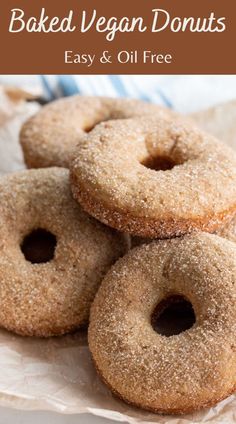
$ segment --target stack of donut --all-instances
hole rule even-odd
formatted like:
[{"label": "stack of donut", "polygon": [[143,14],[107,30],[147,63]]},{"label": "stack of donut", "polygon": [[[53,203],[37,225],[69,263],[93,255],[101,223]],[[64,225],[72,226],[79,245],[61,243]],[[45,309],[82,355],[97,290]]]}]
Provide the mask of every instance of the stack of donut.
[{"label": "stack of donut", "polygon": [[113,393],[128,403],[158,413],[185,413],[216,404],[236,390],[236,244],[236,157],[234,152],[210,135],[201,131],[185,118],[167,109],[133,100],[82,97],[76,96],[50,103],[26,122],[21,131],[20,139],[27,167],[32,169],[4,177],[0,182],[0,326],[21,335],[45,337],[66,334],[89,324],[89,346],[97,372]]}]

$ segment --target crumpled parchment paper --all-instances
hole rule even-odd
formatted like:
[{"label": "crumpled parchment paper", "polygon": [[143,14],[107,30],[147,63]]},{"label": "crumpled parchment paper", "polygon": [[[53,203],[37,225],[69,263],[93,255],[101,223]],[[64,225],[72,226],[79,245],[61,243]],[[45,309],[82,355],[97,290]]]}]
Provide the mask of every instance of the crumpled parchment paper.
[{"label": "crumpled parchment paper", "polygon": [[228,102],[217,105],[206,110],[202,110],[191,115],[191,117],[201,128],[217,137],[223,141],[234,149],[236,149],[236,99]]},{"label": "crumpled parchment paper", "polygon": [[23,122],[39,109],[39,105],[35,102],[26,103],[26,99],[32,100],[32,96],[31,94],[19,89],[9,88],[11,87],[5,88],[0,85],[0,175],[9,172],[15,171],[24,168],[23,156],[21,150],[18,140],[19,131]]},{"label": "crumpled parchment paper", "polygon": [[[57,338],[46,339],[24,338],[0,329],[0,367],[1,371],[0,386],[0,405],[19,409],[32,410],[49,410],[64,413],[89,413],[119,421],[126,421],[133,424],[140,423],[184,424],[197,423],[225,423],[229,424],[236,423],[236,396],[232,396],[219,404],[215,408],[207,409],[198,413],[180,417],[161,416],[148,413],[129,406],[113,397],[109,390],[101,383],[92,364],[91,358],[88,350],[86,332],[79,332],[75,334]],[[22,122],[40,107],[35,103],[26,103],[27,94],[20,91],[8,93],[0,86],[0,174],[24,168],[22,155],[18,141],[18,134]],[[204,116],[208,119],[207,111]],[[200,121],[204,123],[203,116]]]}]

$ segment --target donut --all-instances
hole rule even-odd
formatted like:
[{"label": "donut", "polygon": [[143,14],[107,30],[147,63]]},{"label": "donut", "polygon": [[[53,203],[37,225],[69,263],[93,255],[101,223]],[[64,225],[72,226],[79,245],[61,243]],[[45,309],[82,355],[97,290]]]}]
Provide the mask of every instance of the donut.
[{"label": "donut", "polygon": [[232,241],[236,243],[236,215],[228,221],[223,227],[218,230],[217,234],[220,236]]},{"label": "donut", "polygon": [[172,114],[174,117],[174,113],[163,107],[149,104],[138,100],[124,99],[115,99],[103,97],[85,97],[77,95],[51,102],[50,104],[45,106],[34,116],[27,121],[23,126],[20,135],[20,142],[23,150],[25,162],[28,168],[35,168],[55,166],[59,166],[69,168],[70,161],[74,148],[81,136],[90,131],[97,123],[111,119],[128,118],[153,113],[157,113],[161,116]]},{"label": "donut", "polygon": [[71,166],[71,180],[73,194],[85,210],[102,222],[114,228],[137,236],[162,239],[182,235],[196,229],[213,232],[221,225],[223,221],[236,211],[236,157],[234,152],[211,136],[183,121],[152,117],[104,122],[96,126],[87,137],[82,138],[77,146],[75,156]]},{"label": "donut", "polygon": [[[234,215],[232,219],[232,217],[225,222],[223,226],[217,229],[216,234],[231,241],[236,242],[236,215]],[[131,237],[130,243],[132,248],[139,246],[145,243],[150,243],[154,240],[152,239],[139,237],[133,236],[135,237]]]},{"label": "donut", "polygon": [[69,171],[62,168],[48,168],[50,169],[29,170],[3,177],[0,181],[0,279],[1,283],[0,298],[0,327],[7,329],[21,335],[46,337],[63,334],[77,329],[85,325],[88,320],[90,306],[99,285],[104,275],[117,258],[125,252],[127,243],[124,236],[106,227],[87,215],[72,198],[69,187]]},{"label": "donut", "polygon": [[[179,238],[157,241],[133,249],[113,266],[104,279],[98,291],[91,309],[89,329],[89,346],[95,366],[101,378],[114,393],[126,402],[146,410],[158,413],[175,414],[189,413],[205,407],[213,406],[236,390],[236,248],[234,243],[220,237],[207,233],[200,232]],[[178,327],[173,326],[178,319]]]}]

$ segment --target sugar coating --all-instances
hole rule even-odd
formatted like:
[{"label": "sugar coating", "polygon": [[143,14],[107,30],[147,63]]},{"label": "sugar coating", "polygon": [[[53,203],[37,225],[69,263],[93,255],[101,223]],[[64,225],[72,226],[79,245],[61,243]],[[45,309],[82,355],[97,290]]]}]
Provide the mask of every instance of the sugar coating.
[{"label": "sugar coating", "polygon": [[218,235],[219,235],[234,242],[236,242],[236,215],[234,215],[222,228],[218,230]]},{"label": "sugar coating", "polygon": [[103,97],[89,97],[76,95],[68,98],[57,100],[44,107],[34,116],[25,123],[20,134],[20,141],[23,149],[25,161],[29,168],[36,168],[54,166],[60,166],[68,168],[73,151],[81,136],[82,136],[99,122],[114,119],[128,118],[137,116],[141,116],[153,113],[157,113],[164,116],[168,114],[175,116],[175,113],[170,111],[163,107],[146,103],[138,100],[126,99],[115,99]]},{"label": "sugar coating", "polygon": [[[236,242],[236,215],[233,215],[233,217],[231,216],[227,219],[224,222],[216,231],[215,235],[216,234],[231,241]],[[153,239],[134,236],[130,239],[131,247],[135,247],[141,245],[145,243],[150,243],[154,240]]]},{"label": "sugar coating", "polygon": [[[90,305],[97,289],[105,273],[118,257],[125,253],[127,246],[127,242],[123,236],[99,223],[85,213],[73,199],[70,193],[68,171],[61,168],[46,169],[25,171],[2,178],[0,184],[0,279],[1,283],[0,296],[0,326],[23,335],[49,336],[62,334],[73,330],[87,323]],[[49,262],[40,264],[33,264],[25,259],[20,247],[24,237],[38,227],[51,232],[57,237],[57,243],[54,259]]]},{"label": "sugar coating", "polygon": [[[211,406],[234,391],[236,387],[236,249],[235,244],[218,236],[200,232],[180,238],[150,243],[133,249],[115,264],[103,280],[91,309],[89,332],[89,346],[98,372],[112,391],[128,402],[140,407],[154,412],[171,413],[184,413],[193,411],[206,406]],[[162,300],[173,294],[182,295],[192,303],[196,317],[196,323],[189,329],[178,335],[166,337],[155,332],[151,325],[151,315],[157,304]]]},{"label": "sugar coating", "polygon": [[[142,118],[104,122],[98,125],[85,137],[81,139],[76,148],[74,161],[71,166],[72,189],[74,196],[88,212],[101,221],[113,227],[131,234],[145,237],[158,238],[174,237],[191,231],[195,228],[213,232],[227,216],[233,213],[236,208],[236,157],[235,153],[212,137],[186,122],[153,116]],[[171,170],[161,171],[146,168],[142,163],[149,157],[167,157],[176,164]]]}]

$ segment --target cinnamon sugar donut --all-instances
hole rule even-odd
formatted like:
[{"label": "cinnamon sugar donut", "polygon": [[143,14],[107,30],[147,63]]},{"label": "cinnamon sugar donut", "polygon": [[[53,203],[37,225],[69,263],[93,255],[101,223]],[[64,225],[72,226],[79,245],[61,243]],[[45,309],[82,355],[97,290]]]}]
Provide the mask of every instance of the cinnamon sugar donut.
[{"label": "cinnamon sugar donut", "polygon": [[35,168],[55,166],[69,167],[69,164],[73,150],[81,136],[90,131],[97,123],[111,119],[127,118],[144,115],[152,113],[157,113],[163,116],[171,114],[174,116],[174,113],[163,107],[149,104],[138,100],[124,99],[115,99],[103,97],[85,97],[77,95],[71,97],[62,99],[55,101],[44,107],[34,116],[25,123],[20,134],[20,140],[23,150],[26,165],[30,168]]},{"label": "cinnamon sugar donut", "polygon": [[1,283],[0,298],[0,326],[22,335],[49,337],[53,335],[60,335],[76,329],[87,323],[90,305],[103,276],[116,259],[126,251],[126,242],[123,236],[98,223],[81,210],[70,194],[68,171],[61,168],[51,168],[38,170],[25,171],[2,178],[0,182],[0,279]]},{"label": "cinnamon sugar donut", "polygon": [[138,236],[154,238],[165,238],[179,236],[196,228],[213,232],[221,225],[222,221],[236,210],[236,158],[235,153],[212,137],[189,124],[164,118],[146,117],[137,119],[111,121],[97,125],[86,138],[80,140],[71,169],[71,177],[73,194],[85,210],[102,222],[122,231]]},{"label": "cinnamon sugar donut", "polygon": [[[212,406],[235,391],[236,385],[236,248],[234,243],[214,235],[199,232],[185,237],[149,243],[132,250],[123,258],[116,263],[103,280],[91,309],[89,332],[89,347],[99,374],[112,391],[126,402],[151,411],[172,414],[179,414],[191,412],[207,406]],[[163,331],[167,318],[163,319],[166,309],[173,302],[191,306],[191,322],[179,331]]]},{"label": "cinnamon sugar donut", "polygon": [[217,231],[217,233],[218,235],[236,243],[236,216],[233,216],[233,218],[227,222],[224,226]]},{"label": "cinnamon sugar donut", "polygon": [[[227,220],[222,227],[218,228],[216,232],[217,235],[227,239],[236,243],[236,215],[234,215],[232,219],[232,216],[231,219]],[[133,236],[130,241],[131,247],[134,247],[139,246],[146,243],[150,243],[153,241],[152,239],[139,237]]]}]

